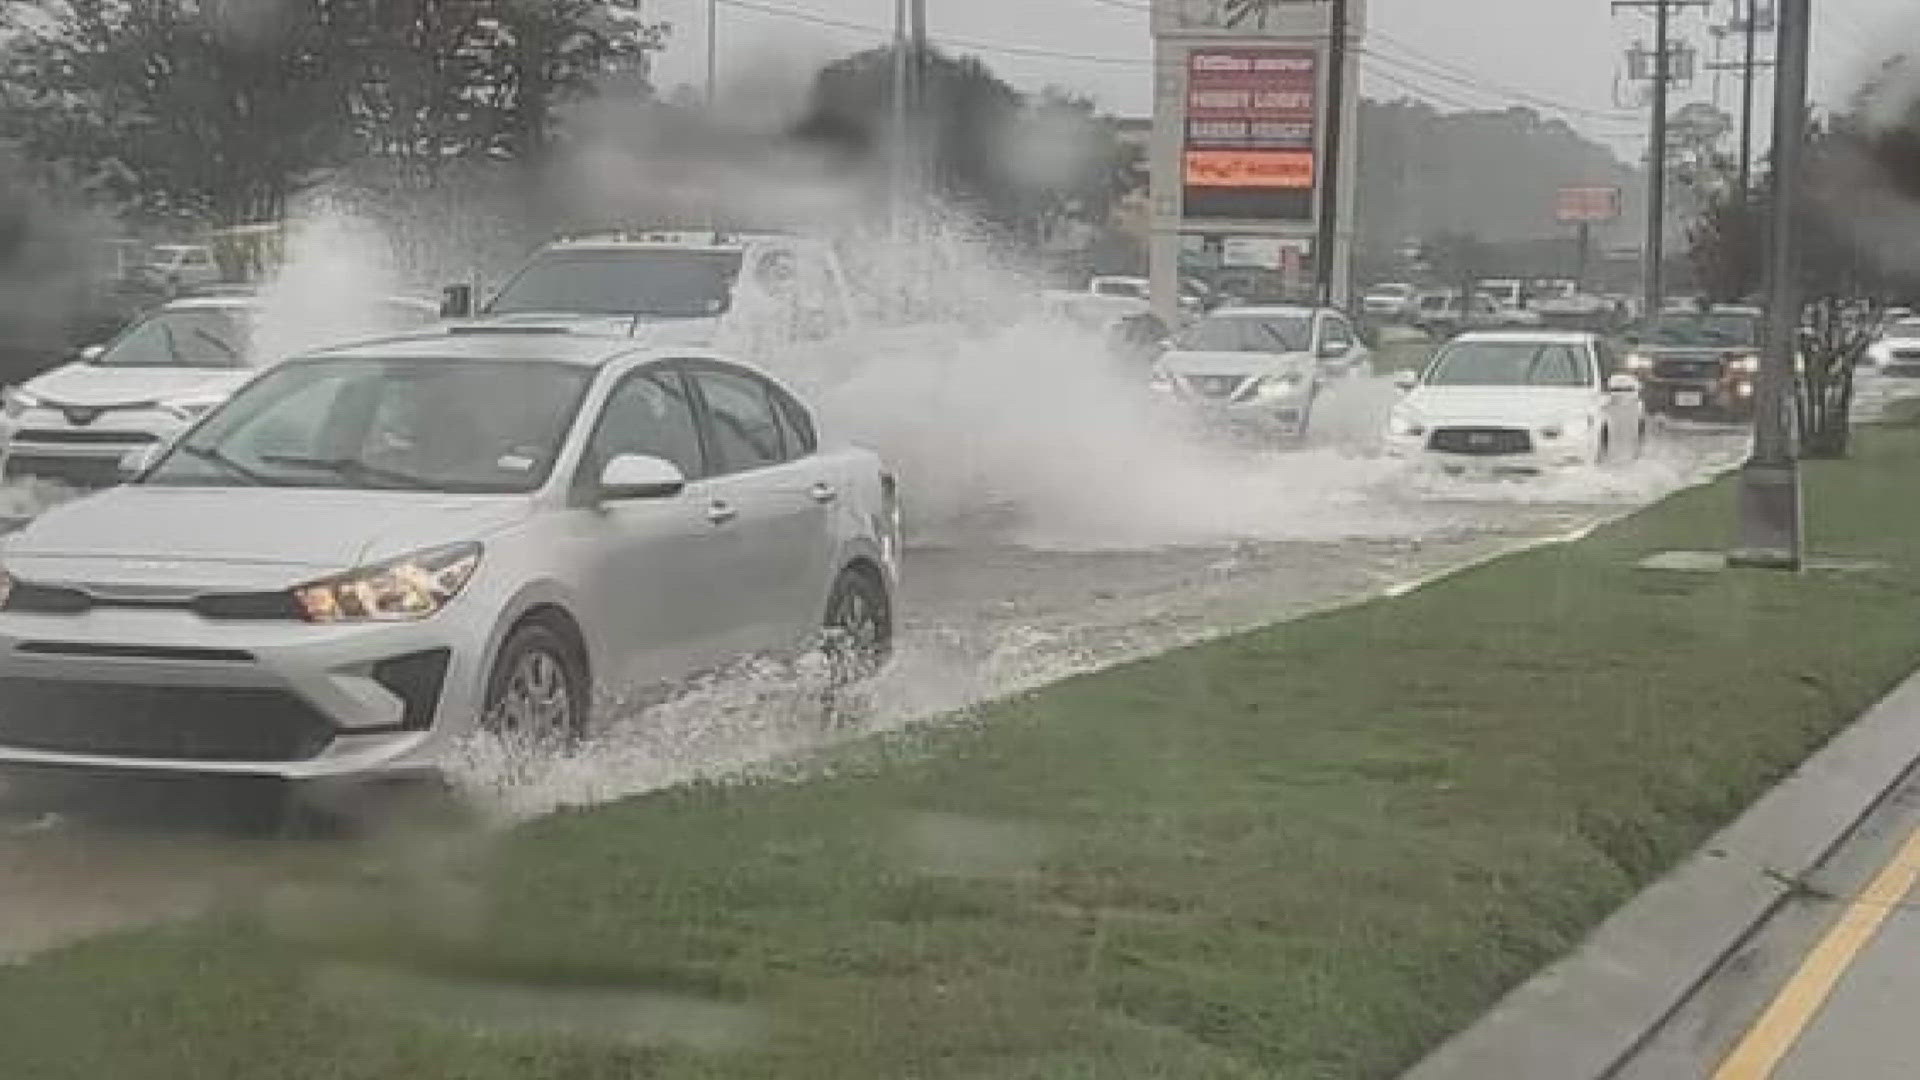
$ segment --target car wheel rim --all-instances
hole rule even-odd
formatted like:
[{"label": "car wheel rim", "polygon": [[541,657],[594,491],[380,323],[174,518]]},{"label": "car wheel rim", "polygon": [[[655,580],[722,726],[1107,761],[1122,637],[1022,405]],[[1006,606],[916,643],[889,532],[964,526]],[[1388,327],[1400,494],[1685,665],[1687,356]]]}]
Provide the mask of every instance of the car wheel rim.
[{"label": "car wheel rim", "polygon": [[869,673],[878,667],[887,644],[886,616],[869,590],[858,585],[850,585],[840,591],[829,613],[825,629],[826,651],[839,676],[859,676]]},{"label": "car wheel rim", "polygon": [[546,650],[536,649],[523,654],[515,663],[499,702],[497,724],[504,731],[536,736],[562,734],[571,730],[574,710],[571,690],[564,667],[558,658]]}]

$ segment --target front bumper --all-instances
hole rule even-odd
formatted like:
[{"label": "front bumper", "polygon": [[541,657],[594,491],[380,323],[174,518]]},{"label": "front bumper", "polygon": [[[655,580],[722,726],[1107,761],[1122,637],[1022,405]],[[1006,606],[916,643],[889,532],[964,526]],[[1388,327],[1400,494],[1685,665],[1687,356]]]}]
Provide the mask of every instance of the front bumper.
[{"label": "front bumper", "polygon": [[1753,384],[1750,378],[1734,377],[1713,381],[1656,379],[1642,374],[1642,402],[1648,412],[1681,418],[1696,417],[1703,419],[1747,419],[1753,415]]},{"label": "front bumper", "polygon": [[441,615],[421,622],[327,626],[288,622],[211,620],[187,611],[97,608],[79,615],[0,613],[0,763],[129,771],[211,773],[310,779],[430,771],[447,741],[469,730],[478,711],[484,644]]},{"label": "front bumper", "polygon": [[7,422],[3,472],[6,478],[42,478],[80,487],[106,487],[120,481],[122,463],[130,452],[148,450],[166,443],[187,427],[189,422],[176,414],[152,407],[106,409],[95,412],[36,407]]},{"label": "front bumper", "polygon": [[1402,461],[1419,469],[1457,477],[1488,478],[1539,476],[1588,464],[1593,460],[1593,451],[1584,439],[1563,439],[1550,442],[1535,438],[1531,449],[1523,452],[1477,454],[1457,453],[1431,449],[1428,434],[1417,436],[1389,435],[1384,451],[1390,459]]},{"label": "front bumper", "polygon": [[1168,394],[1170,399],[1178,403],[1190,417],[1209,429],[1260,438],[1298,438],[1306,433],[1314,395],[1307,390],[1286,398],[1261,398],[1244,402],[1181,391]]}]

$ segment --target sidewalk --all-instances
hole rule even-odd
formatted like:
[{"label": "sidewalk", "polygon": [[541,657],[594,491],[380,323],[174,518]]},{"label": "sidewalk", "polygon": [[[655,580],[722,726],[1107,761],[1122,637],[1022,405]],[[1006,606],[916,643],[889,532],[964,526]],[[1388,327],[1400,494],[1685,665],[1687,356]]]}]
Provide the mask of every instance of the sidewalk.
[{"label": "sidewalk", "polygon": [[1920,831],[1920,780],[1910,776],[1901,788],[1770,921],[1709,980],[1618,1075],[1619,1080],[1661,1080],[1706,1077],[1721,1080],[1906,1080],[1920,1074],[1920,1027],[1914,1023],[1920,991]]}]

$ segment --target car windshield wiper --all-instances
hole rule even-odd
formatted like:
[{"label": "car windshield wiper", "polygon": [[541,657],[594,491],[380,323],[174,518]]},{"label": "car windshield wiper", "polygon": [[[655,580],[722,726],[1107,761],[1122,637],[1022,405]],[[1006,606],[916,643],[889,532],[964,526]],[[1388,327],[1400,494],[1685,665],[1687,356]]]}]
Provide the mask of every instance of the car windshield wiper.
[{"label": "car windshield wiper", "polygon": [[258,485],[275,486],[275,482],[267,477],[234,460],[216,447],[210,446],[201,446],[183,442],[176,447],[179,451],[195,458],[209,462],[224,469],[232,474]]},{"label": "car windshield wiper", "polygon": [[433,480],[406,472],[383,468],[354,458],[327,458],[290,454],[263,454],[261,460],[269,463],[311,468],[327,471],[349,480],[375,481],[411,490],[428,491],[442,490],[443,485]]}]

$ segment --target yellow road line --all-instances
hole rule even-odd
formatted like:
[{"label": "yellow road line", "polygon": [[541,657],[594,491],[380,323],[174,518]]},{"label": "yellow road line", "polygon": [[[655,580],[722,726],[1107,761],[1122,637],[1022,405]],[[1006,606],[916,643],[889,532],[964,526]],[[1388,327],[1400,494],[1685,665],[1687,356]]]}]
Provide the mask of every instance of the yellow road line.
[{"label": "yellow road line", "polygon": [[1713,1080],[1768,1080],[1832,992],[1836,985],[1887,918],[1920,879],[1920,828],[1915,829],[1895,856],[1848,907],[1827,934],[1804,959],[1799,968],[1713,1076]]}]

